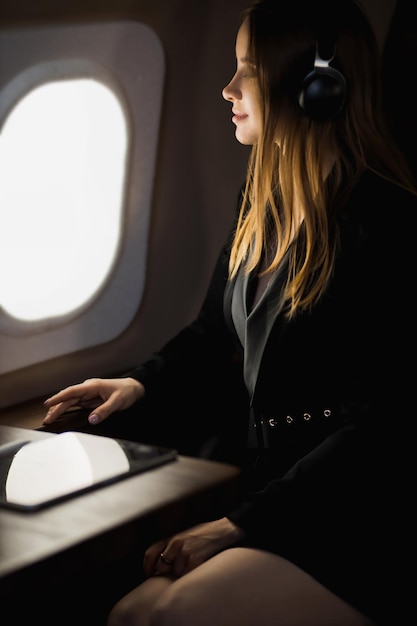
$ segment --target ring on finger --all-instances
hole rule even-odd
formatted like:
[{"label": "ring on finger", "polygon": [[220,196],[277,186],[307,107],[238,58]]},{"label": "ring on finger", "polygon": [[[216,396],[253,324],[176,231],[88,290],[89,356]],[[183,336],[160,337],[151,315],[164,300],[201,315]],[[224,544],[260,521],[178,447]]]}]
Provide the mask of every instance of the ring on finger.
[{"label": "ring on finger", "polygon": [[165,552],[161,552],[159,558],[165,565],[172,565],[173,563],[173,561],[166,557],[167,556],[163,553]]}]

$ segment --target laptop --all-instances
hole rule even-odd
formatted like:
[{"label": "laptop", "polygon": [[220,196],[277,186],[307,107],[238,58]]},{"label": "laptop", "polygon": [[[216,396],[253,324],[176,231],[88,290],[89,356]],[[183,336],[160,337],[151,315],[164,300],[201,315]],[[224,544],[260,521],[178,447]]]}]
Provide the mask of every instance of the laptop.
[{"label": "laptop", "polygon": [[177,450],[158,446],[103,436],[72,431],[67,431],[41,440],[15,442],[0,446],[0,506],[22,511],[34,511],[57,503],[66,499],[139,473],[176,460],[178,455]]}]

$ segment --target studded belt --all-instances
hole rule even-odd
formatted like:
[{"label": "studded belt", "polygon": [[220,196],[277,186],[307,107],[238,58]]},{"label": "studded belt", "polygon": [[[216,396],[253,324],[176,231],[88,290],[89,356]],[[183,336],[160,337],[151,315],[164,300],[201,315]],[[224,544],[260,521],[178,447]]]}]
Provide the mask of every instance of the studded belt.
[{"label": "studded belt", "polygon": [[255,431],[257,441],[259,446],[268,448],[275,447],[284,441],[288,437],[321,439],[325,435],[335,430],[338,426],[340,422],[340,417],[339,412],[329,405],[325,405],[318,407],[311,407],[278,414],[258,413],[256,417],[252,416],[251,427]]}]

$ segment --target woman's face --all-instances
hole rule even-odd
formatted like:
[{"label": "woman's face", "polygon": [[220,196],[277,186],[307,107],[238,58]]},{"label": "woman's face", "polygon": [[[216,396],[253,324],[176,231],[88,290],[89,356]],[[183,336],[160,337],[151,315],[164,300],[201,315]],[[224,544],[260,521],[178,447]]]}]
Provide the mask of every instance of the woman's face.
[{"label": "woman's face", "polygon": [[248,49],[249,35],[247,22],[245,21],[240,28],[237,35],[236,44],[236,49],[237,69],[232,79],[222,92],[223,97],[233,105],[232,110],[233,115],[232,121],[236,126],[235,136],[239,142],[245,145],[251,145],[256,144],[260,136],[262,118],[259,92],[255,66],[248,59]]}]

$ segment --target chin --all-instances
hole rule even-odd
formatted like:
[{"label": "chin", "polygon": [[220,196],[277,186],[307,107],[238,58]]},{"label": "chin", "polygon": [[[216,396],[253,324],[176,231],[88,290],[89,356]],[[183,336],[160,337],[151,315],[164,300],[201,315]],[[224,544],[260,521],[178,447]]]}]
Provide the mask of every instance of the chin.
[{"label": "chin", "polygon": [[249,138],[242,134],[239,134],[238,130],[237,132],[236,130],[235,136],[238,142],[243,145],[253,145],[257,142],[253,138]]}]

